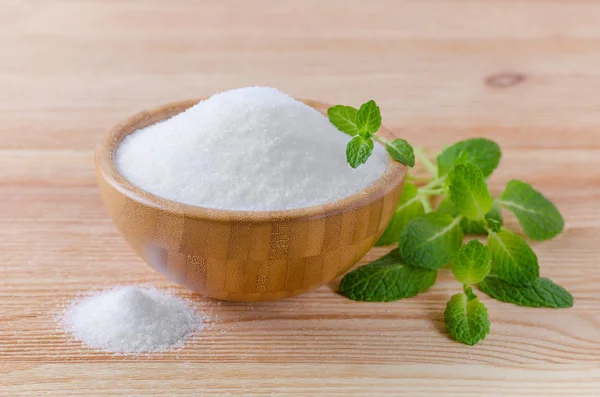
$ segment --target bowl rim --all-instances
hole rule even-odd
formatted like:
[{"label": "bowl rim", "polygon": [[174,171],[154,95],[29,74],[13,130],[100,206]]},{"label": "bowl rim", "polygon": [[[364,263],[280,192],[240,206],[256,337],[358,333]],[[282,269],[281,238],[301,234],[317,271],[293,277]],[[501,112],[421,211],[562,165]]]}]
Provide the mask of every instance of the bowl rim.
[{"label": "bowl rim", "polygon": [[[350,211],[367,205],[388,193],[404,181],[406,174],[406,166],[394,160],[388,155],[388,164],[381,176],[363,190],[341,199],[307,207],[279,210],[229,210],[198,206],[175,201],[151,193],[128,181],[119,171],[114,160],[116,149],[126,136],[141,128],[173,117],[208,97],[203,97],[172,102],[136,113],[109,129],[105,138],[95,151],[95,165],[97,176],[127,197],[137,202],[163,211],[185,215],[186,218],[206,219],[219,222],[243,221],[256,222],[284,221],[317,218]],[[329,105],[319,101],[307,99],[297,99],[324,114]],[[378,133],[389,140],[395,139],[393,133],[382,125]]]}]

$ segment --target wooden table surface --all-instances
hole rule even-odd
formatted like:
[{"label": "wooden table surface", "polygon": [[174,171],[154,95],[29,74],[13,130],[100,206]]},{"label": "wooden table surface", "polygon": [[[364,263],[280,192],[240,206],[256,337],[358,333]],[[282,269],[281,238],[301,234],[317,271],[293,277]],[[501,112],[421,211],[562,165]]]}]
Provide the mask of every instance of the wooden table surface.
[{"label": "wooden table surface", "polygon": [[[263,396],[466,396],[600,396],[600,2],[591,0],[529,0],[297,1],[7,0],[0,7],[0,396],[144,395]],[[372,98],[380,102],[385,123],[413,143],[435,149],[464,137],[486,136],[499,142],[504,150],[503,162],[491,180],[492,193],[497,194],[510,178],[529,180],[557,204],[566,218],[566,232],[553,241],[534,245],[544,275],[567,287],[575,295],[575,307],[565,310],[524,309],[482,297],[489,309],[493,329],[486,340],[473,348],[450,341],[444,330],[442,315],[446,302],[459,287],[445,271],[429,293],[396,303],[356,303],[335,294],[336,283],[294,299],[272,303],[248,304],[221,303],[176,290],[199,304],[212,323],[181,351],[142,357],[120,357],[87,350],[56,329],[55,314],[80,292],[122,284],[148,283],[161,287],[176,287],[141,262],[118,234],[102,206],[93,176],[92,152],[108,128],[133,112],[174,100],[201,96],[248,84],[274,86],[296,96],[355,105]],[[378,257],[386,250],[374,248],[362,262]]]}]

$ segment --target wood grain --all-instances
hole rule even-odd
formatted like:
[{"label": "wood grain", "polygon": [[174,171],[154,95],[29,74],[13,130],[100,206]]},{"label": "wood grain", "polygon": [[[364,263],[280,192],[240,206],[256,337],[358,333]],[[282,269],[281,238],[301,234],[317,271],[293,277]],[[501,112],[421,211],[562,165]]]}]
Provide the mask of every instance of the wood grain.
[{"label": "wood grain", "polygon": [[[137,395],[381,395],[449,396],[480,395],[596,396],[600,394],[600,244],[600,111],[600,2],[592,0],[498,0],[278,1],[274,0],[242,1],[28,1],[8,0],[0,8],[0,340],[0,396]],[[109,127],[137,111],[173,101],[247,85],[273,85],[296,96],[357,105],[373,97],[381,106],[385,123],[400,136],[434,150],[463,137],[486,136],[499,142],[504,150],[502,163],[490,182],[493,195],[499,193],[507,181],[515,177],[533,183],[558,205],[566,219],[566,232],[553,241],[534,244],[542,274],[567,287],[575,297],[575,307],[567,310],[527,309],[483,298],[492,318],[492,333],[473,349],[450,341],[443,330],[442,313],[446,300],[460,288],[445,271],[430,292],[406,301],[382,304],[354,303],[335,294],[336,282],[287,301],[249,304],[216,302],[175,289],[201,306],[210,324],[180,351],[145,357],[118,357],[84,349],[56,329],[55,314],[80,292],[119,284],[150,283],[163,288],[176,288],[142,262],[119,235],[102,206],[93,171],[93,151]],[[380,247],[367,254],[363,263],[386,252]],[[519,229],[513,218],[508,217],[508,227]]]},{"label": "wood grain", "polygon": [[[588,366],[564,366],[558,374],[547,366],[530,366],[526,372],[515,368],[497,368],[468,365],[462,367],[452,366],[438,368],[433,372],[429,365],[413,365],[307,364],[259,364],[257,369],[264,372],[260,378],[247,364],[189,364],[175,363],[168,366],[152,363],[116,364],[108,368],[104,365],[92,363],[82,368],[67,364],[44,364],[39,366],[23,365],[8,374],[6,392],[54,396],[69,387],[79,391],[78,395],[89,396],[88,390],[102,390],[103,395],[149,395],[148,391],[163,388],[165,380],[182,385],[176,389],[167,391],[169,396],[201,395],[206,396],[319,396],[324,395],[339,396],[369,396],[388,395],[390,390],[394,390],[395,395],[428,396],[439,395],[440,390],[450,396],[479,395],[479,390],[486,390],[485,396],[526,396],[539,395],[540,385],[545,384],[549,391],[543,396],[596,396],[597,389],[580,379],[599,379],[597,370]],[[22,380],[34,378],[40,379],[39,383],[30,384]],[[479,375],[474,379],[465,375],[465,370]],[[108,384],[103,380],[109,377],[116,379]],[[63,376],[68,371],[69,377]],[[152,376],[159,373],[160,377]]]}]

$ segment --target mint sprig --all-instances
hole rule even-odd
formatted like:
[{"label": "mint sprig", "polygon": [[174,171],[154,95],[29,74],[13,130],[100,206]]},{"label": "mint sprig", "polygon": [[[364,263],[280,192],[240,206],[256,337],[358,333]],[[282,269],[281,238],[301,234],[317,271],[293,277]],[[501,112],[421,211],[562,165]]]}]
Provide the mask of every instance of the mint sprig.
[{"label": "mint sprig", "polygon": [[355,137],[347,144],[346,151],[347,161],[352,168],[356,168],[367,161],[372,153],[374,145],[374,139],[384,144],[387,151],[393,159],[409,167],[413,167],[415,163],[415,158],[412,146],[405,139],[396,139],[390,142],[386,141],[382,136],[375,135],[381,126],[381,115],[379,106],[372,99],[362,105],[358,110],[350,106],[338,105],[329,108],[327,112],[328,117],[331,123],[341,131],[349,135]]},{"label": "mint sprig", "polygon": [[[373,139],[382,142],[392,158],[412,167],[417,159],[432,174],[431,179],[421,184],[406,183],[395,213],[377,245],[397,244],[397,248],[381,258],[346,274],[340,283],[340,293],[354,300],[365,301],[392,301],[411,297],[426,290],[435,282],[438,269],[449,264],[456,280],[462,285],[462,291],[451,296],[444,313],[444,319],[449,335],[459,342],[472,345],[484,340],[490,330],[489,312],[472,289],[476,285],[491,298],[523,306],[564,308],[573,306],[573,297],[565,289],[546,278],[540,277],[538,258],[524,238],[504,228],[501,208],[511,211],[517,218],[526,236],[534,240],[545,240],[555,237],[564,229],[564,221],[554,204],[528,184],[517,180],[510,181],[498,198],[494,199],[490,193],[486,180],[499,165],[501,150],[495,142],[484,138],[466,139],[446,148],[437,156],[435,165],[420,148],[413,148],[403,138],[388,142],[375,134],[381,125],[380,110],[373,100],[357,109],[339,105],[329,109],[328,115],[332,123],[339,129],[353,137],[347,148],[348,163],[355,168],[367,161],[373,149]],[[472,240],[463,246],[463,234],[487,235],[487,245],[477,240]],[[432,201],[440,203],[435,210]],[[418,179],[408,176],[412,182]]]},{"label": "mint sprig", "polygon": [[457,253],[451,265],[451,269],[457,281],[463,284],[463,293],[453,295],[447,304],[444,316],[445,323],[450,336],[460,342],[470,345],[474,345],[486,337],[490,329],[490,324],[487,309],[473,292],[472,285],[484,280],[491,270],[491,256],[488,248],[477,240],[472,240],[467,244],[462,246]]}]

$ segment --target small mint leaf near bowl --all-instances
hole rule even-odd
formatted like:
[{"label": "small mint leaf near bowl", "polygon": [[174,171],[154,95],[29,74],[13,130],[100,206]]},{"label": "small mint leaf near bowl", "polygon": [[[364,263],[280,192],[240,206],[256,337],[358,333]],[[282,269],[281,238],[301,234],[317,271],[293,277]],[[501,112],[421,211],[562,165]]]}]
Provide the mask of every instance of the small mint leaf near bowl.
[{"label": "small mint leaf near bowl", "polygon": [[371,154],[374,148],[374,144],[372,139],[361,136],[356,136],[347,144],[346,153],[347,161],[352,168],[356,168],[367,161]]},{"label": "small mint leaf near bowl", "polygon": [[382,119],[379,106],[372,99],[362,105],[358,110],[356,114],[356,125],[361,134],[362,134],[366,137],[370,137],[377,132],[381,125]]},{"label": "small mint leaf near bowl", "polygon": [[409,167],[414,167],[415,163],[415,157],[413,147],[404,139],[399,138],[386,143],[386,150],[394,160],[398,161]]},{"label": "small mint leaf near bowl", "polygon": [[341,131],[351,136],[359,135],[360,131],[356,125],[356,117],[357,109],[350,106],[338,105],[328,108],[327,113],[328,117],[331,123],[335,126]]},{"label": "small mint leaf near bowl", "polygon": [[[116,149],[123,139],[136,130],[170,118],[198,103],[199,98],[169,104],[133,115],[110,130],[96,151],[95,166],[97,181],[104,204],[118,229],[135,252],[153,268],[169,279],[191,290],[213,298],[232,301],[258,301],[279,300],[306,292],[327,283],[347,271],[371,249],[383,233],[394,213],[401,194],[406,172],[406,166],[390,159],[384,172],[374,183],[357,193],[339,200],[304,208],[269,211],[252,211],[213,209],[185,204],[154,195],[129,182],[119,171],[115,162]],[[303,102],[325,115],[329,106],[318,101],[304,100]],[[378,133],[388,139],[393,139],[391,132],[381,126]],[[373,129],[376,124],[376,118],[369,116],[365,122]]]}]

